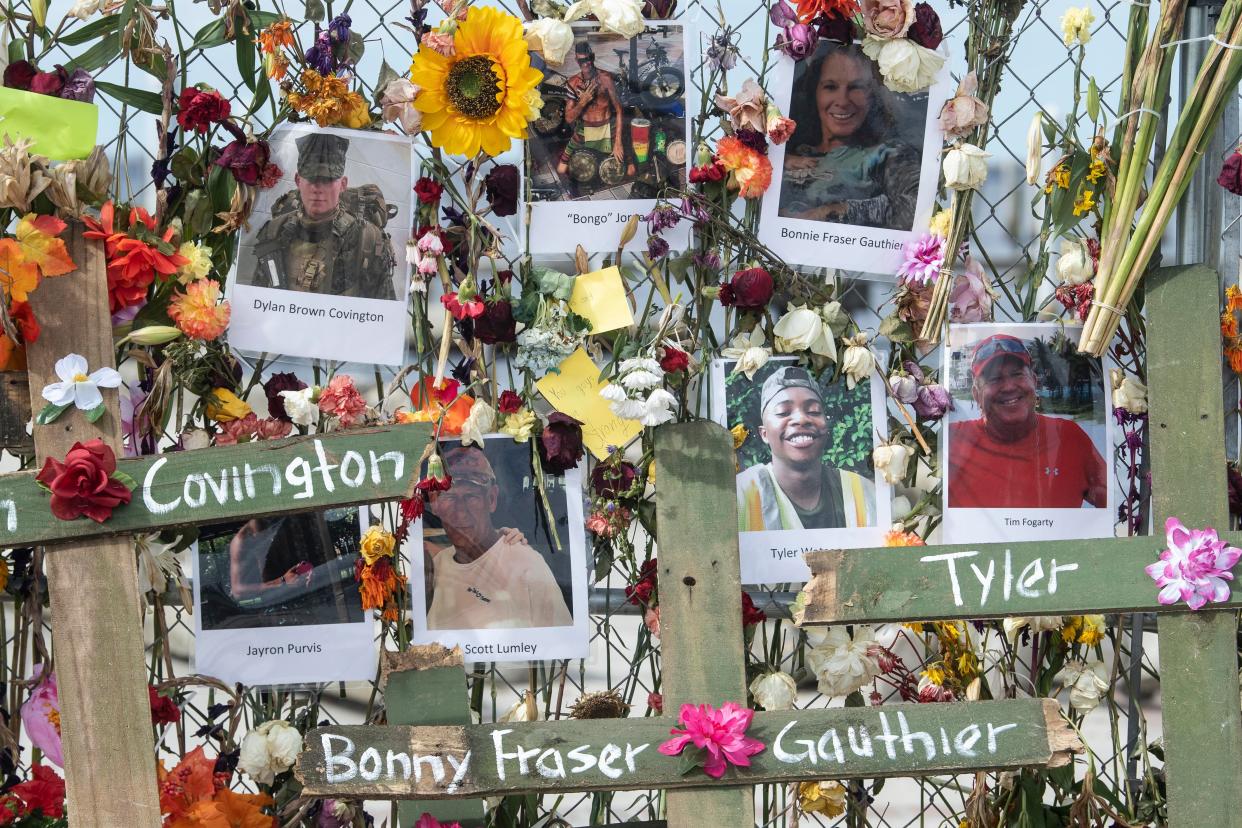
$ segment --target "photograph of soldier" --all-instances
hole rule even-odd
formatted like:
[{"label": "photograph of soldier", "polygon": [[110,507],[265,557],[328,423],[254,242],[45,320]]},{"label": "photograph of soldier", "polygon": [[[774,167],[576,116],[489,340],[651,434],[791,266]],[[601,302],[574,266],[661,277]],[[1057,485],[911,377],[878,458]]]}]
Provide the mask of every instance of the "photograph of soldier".
[{"label": "photograph of soldier", "polygon": [[351,189],[346,171],[346,158],[351,140],[337,135],[314,133],[297,138],[296,188],[281,196],[272,207],[272,217],[260,227],[253,246],[254,268],[239,275],[244,284],[294,291],[394,300],[393,273],[396,259],[391,240],[384,229],[397,210],[387,204],[379,187],[373,183]]},{"label": "photograph of soldier", "polygon": [[365,617],[353,567],[359,553],[360,525],[357,507],[271,517],[201,527],[198,541],[201,625],[204,630],[280,627],[361,622]]},{"label": "photograph of soldier", "polygon": [[537,492],[529,448],[506,438],[486,439],[484,448],[448,443],[443,452],[445,470],[453,481],[449,490],[433,493],[423,519],[423,563],[427,630],[496,630],[573,626],[573,572],[570,560],[570,531],[584,532],[581,525],[571,530],[568,514],[568,491],[563,477],[545,477],[545,491],[554,522],[550,525],[548,512]]},{"label": "photograph of soldier", "polygon": [[545,78],[539,89],[544,102],[541,118],[535,121],[527,147],[533,201],[654,199],[666,187],[683,186],[687,153],[684,51],[684,34],[681,25],[664,25],[647,29],[632,39],[576,26],[574,48],[563,65],[541,65]]}]

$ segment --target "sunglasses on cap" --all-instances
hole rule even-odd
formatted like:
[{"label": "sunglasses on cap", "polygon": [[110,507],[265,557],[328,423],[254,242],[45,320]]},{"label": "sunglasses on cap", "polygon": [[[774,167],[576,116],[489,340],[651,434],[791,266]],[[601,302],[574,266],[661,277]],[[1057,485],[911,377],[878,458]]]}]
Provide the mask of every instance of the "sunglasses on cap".
[{"label": "sunglasses on cap", "polygon": [[1010,355],[1017,356],[1029,365],[1030,357],[1024,345],[1020,340],[1007,338],[996,338],[985,341],[977,348],[972,359],[972,372],[978,374],[992,358],[1001,355]]}]

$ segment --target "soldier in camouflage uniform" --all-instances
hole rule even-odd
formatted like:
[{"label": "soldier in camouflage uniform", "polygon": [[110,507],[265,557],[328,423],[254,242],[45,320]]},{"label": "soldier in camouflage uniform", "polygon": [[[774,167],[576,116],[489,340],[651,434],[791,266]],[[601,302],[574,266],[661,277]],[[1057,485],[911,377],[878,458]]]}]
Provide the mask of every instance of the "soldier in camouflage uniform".
[{"label": "soldier in camouflage uniform", "polygon": [[349,139],[334,135],[314,133],[296,140],[299,155],[295,180],[300,196],[300,208],[268,220],[257,234],[254,252],[257,263],[251,282],[255,286],[297,291],[389,300],[396,299],[393,286],[394,253],[382,230],[370,221],[341,210],[341,197],[349,185],[344,174]]}]

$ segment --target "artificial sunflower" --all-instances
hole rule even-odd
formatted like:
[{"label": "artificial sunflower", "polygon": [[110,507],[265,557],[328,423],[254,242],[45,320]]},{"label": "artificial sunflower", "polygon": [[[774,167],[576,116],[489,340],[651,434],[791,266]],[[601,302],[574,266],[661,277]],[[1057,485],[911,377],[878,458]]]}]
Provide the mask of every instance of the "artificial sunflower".
[{"label": "artificial sunflower", "polygon": [[490,7],[471,7],[453,36],[453,56],[446,56],[426,46],[421,47],[413,60],[410,77],[422,89],[415,101],[416,108],[423,113],[422,127],[431,133],[431,143],[453,154],[471,156],[481,149],[493,157],[507,150],[513,138],[525,138],[530,112],[529,98],[544,76],[532,66],[521,22],[514,16]]}]

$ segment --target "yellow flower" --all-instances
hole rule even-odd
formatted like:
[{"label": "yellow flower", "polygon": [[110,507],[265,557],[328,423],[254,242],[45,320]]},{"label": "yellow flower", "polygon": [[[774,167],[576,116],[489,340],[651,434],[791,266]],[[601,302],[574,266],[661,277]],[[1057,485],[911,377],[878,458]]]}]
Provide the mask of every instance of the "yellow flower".
[{"label": "yellow flower", "polygon": [[1061,162],[1048,174],[1047,183],[1044,189],[1045,193],[1051,193],[1054,188],[1068,189],[1070,181],[1070,168],[1066,163]]},{"label": "yellow flower", "polygon": [[481,150],[494,157],[510,148],[511,140],[526,137],[531,105],[527,94],[542,81],[543,74],[532,67],[521,21],[512,15],[490,7],[471,6],[453,36],[454,52],[451,58],[423,45],[415,55],[409,78],[421,88],[414,104],[423,114],[422,128],[430,133],[432,144],[456,155],[473,156]]},{"label": "yellow flower", "polygon": [[1081,616],[1082,628],[1078,636],[1078,642],[1091,646],[1098,644],[1104,638],[1105,628],[1105,620],[1103,614]]},{"label": "yellow flower", "polygon": [[973,652],[969,651],[964,651],[959,657],[956,665],[958,676],[964,680],[968,680],[974,676],[977,670],[977,661]]},{"label": "yellow flower", "polygon": [[366,100],[359,94],[351,91],[345,98],[346,110],[343,121],[343,125],[348,128],[361,129],[368,127],[371,122],[370,108]]},{"label": "yellow flower", "polygon": [[735,451],[740,448],[749,436],[749,433],[743,424],[737,424],[729,430],[733,440],[733,447]]},{"label": "yellow flower", "polygon": [[221,387],[212,390],[207,396],[207,404],[206,413],[209,418],[221,423],[242,419],[252,412],[251,407],[231,390]]},{"label": "yellow flower", "polygon": [[523,443],[530,439],[534,427],[537,421],[536,415],[529,407],[525,406],[516,412],[505,416],[500,431],[513,437],[516,442]]},{"label": "yellow flower", "polygon": [[1082,616],[1067,616],[1064,620],[1060,633],[1062,640],[1067,643],[1073,643],[1078,635],[1082,620]]},{"label": "yellow flower", "polygon": [[924,622],[907,622],[902,625],[916,634],[922,634],[924,631]]},{"label": "yellow flower", "polygon": [[1087,181],[1094,184],[1106,175],[1107,171],[1107,164],[1102,160],[1096,159],[1091,162],[1086,178]]},{"label": "yellow flower", "polygon": [[181,243],[177,253],[187,260],[185,264],[179,267],[176,274],[178,281],[185,284],[204,278],[210,273],[212,250],[209,246],[191,241]]},{"label": "yellow flower", "polygon": [[937,663],[930,665],[922,671],[922,675],[928,679],[928,681],[937,686],[942,686],[945,679],[945,670],[942,664]]},{"label": "yellow flower", "polygon": [[941,238],[947,238],[949,232],[952,215],[950,210],[940,210],[934,214],[930,222],[929,232]]},{"label": "yellow flower", "polygon": [[838,816],[844,813],[846,805],[846,788],[838,781],[825,781],[823,782],[807,782],[799,784],[799,807],[805,813],[821,813],[830,817]]},{"label": "yellow flower", "polygon": [[525,101],[527,109],[525,115],[528,122],[532,122],[541,117],[544,104],[541,94],[538,87],[534,87],[526,93]]},{"label": "yellow flower", "polygon": [[1080,216],[1086,213],[1095,207],[1096,203],[1093,198],[1095,191],[1083,189],[1080,193],[1079,199],[1075,203],[1073,207],[1073,212],[1074,216]]},{"label": "yellow flower", "polygon": [[395,546],[395,537],[381,526],[373,524],[362,537],[360,545],[361,555],[366,565],[370,566],[375,564],[381,557],[393,557]]},{"label": "yellow flower", "polygon": [[348,79],[334,76],[325,76],[312,69],[305,69],[300,76],[301,91],[290,92],[287,97],[290,106],[296,111],[314,120],[322,127],[341,125],[357,128],[366,127],[370,122],[369,109],[365,100],[356,92],[349,90]]},{"label": "yellow flower", "polygon": [[1080,8],[1069,8],[1061,19],[1061,25],[1065,46],[1072,46],[1076,43],[1085,46],[1090,40],[1091,36],[1090,27],[1095,21],[1095,16],[1088,5]]}]

